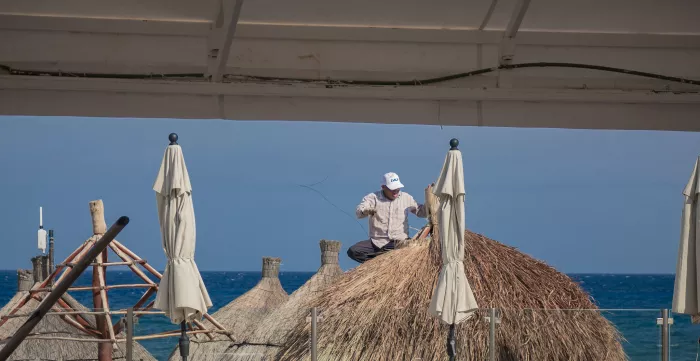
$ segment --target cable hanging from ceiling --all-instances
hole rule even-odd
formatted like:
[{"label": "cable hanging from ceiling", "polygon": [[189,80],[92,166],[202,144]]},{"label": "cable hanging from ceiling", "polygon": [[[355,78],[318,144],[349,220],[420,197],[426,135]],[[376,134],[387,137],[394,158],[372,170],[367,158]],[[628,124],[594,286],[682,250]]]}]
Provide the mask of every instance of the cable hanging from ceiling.
[{"label": "cable hanging from ceiling", "polygon": [[[670,82],[700,86],[700,80],[665,75],[661,74],[614,67],[578,63],[560,62],[530,62],[524,63],[508,64],[485,68],[433,78],[421,79],[388,81],[366,80],[345,80],[274,77],[226,74],[226,78],[239,77],[252,80],[271,81],[287,81],[309,83],[325,83],[329,85],[356,85],[379,86],[420,86],[441,83],[453,80],[482,75],[502,70],[513,70],[527,68],[568,68],[583,69],[623,74],[666,81]],[[17,69],[9,66],[0,64],[0,68],[11,75],[26,76],[54,76],[88,78],[119,79],[164,79],[181,78],[206,80],[205,73],[168,73],[160,74],[156,73],[140,74],[94,73],[89,73]]]}]

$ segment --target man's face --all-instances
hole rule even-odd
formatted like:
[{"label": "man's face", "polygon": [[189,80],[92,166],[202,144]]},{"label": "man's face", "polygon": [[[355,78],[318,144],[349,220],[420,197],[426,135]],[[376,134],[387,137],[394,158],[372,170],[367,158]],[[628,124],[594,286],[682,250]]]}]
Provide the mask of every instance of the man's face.
[{"label": "man's face", "polygon": [[391,190],[385,186],[382,186],[383,191],[385,196],[389,199],[394,200],[400,194],[401,190],[400,188],[399,188],[395,190]]}]

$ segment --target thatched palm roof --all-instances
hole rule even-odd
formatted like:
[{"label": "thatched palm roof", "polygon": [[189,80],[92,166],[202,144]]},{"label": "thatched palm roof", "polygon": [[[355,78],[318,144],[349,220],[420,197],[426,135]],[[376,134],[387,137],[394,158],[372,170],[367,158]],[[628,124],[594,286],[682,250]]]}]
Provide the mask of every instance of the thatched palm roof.
[{"label": "thatched palm roof", "polygon": [[[64,321],[60,317],[52,315],[45,315],[32,332],[32,335],[23,341],[8,360],[17,361],[33,361],[38,360],[47,361],[58,360],[62,361],[79,360],[83,361],[98,360],[98,343],[66,340],[31,339],[35,337],[57,337],[89,340],[95,338],[78,330]],[[16,317],[10,319],[0,327],[0,340],[9,339],[22,324],[26,321],[28,317]],[[0,311],[0,317],[10,313],[28,294],[27,290],[17,293]],[[156,361],[156,359],[138,343],[134,341],[133,360],[138,361]],[[33,298],[16,312],[17,316],[30,314],[39,306],[39,301]],[[120,342],[114,345],[112,360],[125,360],[125,343]],[[64,294],[63,299],[72,309],[80,311],[88,311],[90,310],[67,294]],[[82,315],[92,327],[96,326],[95,318],[91,315]],[[0,348],[4,347],[2,341],[0,341]]]},{"label": "thatched palm roof", "polygon": [[[499,361],[549,360],[584,361],[621,361],[626,359],[619,334],[612,324],[597,312],[567,312],[560,309],[595,309],[595,305],[587,294],[570,278],[547,265],[505,245],[468,231],[466,237],[465,261],[468,279],[481,308],[500,308],[501,323],[497,327],[496,356]],[[319,306],[322,318],[318,332],[318,355],[320,360],[355,361],[447,360],[446,341],[448,328],[429,316],[427,311],[439,271],[439,246],[430,246],[426,241],[414,246],[395,250],[362,264],[339,279],[307,306]],[[457,326],[458,360],[487,360],[489,327],[485,312],[478,311],[476,316]],[[284,361],[310,360],[310,325],[302,320],[296,326],[276,359]]]},{"label": "thatched palm roof", "polygon": [[321,240],[319,244],[321,251],[321,266],[313,276],[290,296],[289,301],[265,317],[252,334],[243,340],[243,344],[236,349],[223,355],[219,361],[263,361],[272,360],[286,340],[289,333],[297,323],[304,322],[309,314],[309,309],[304,306],[309,300],[314,298],[343,273],[338,262],[338,256],[342,243],[335,241]]},{"label": "thatched palm roof", "polygon": [[[279,278],[279,272],[280,258],[263,257],[262,277],[256,286],[215,312],[212,316],[231,333],[236,341],[245,339],[267,314],[280,306],[288,300],[289,296],[282,287]],[[219,359],[224,353],[229,352],[234,343],[230,340],[219,337],[211,341],[206,335],[197,335],[191,338],[189,361],[205,361]],[[177,346],[170,357],[170,361],[180,361],[180,356]],[[207,320],[203,321],[206,327],[212,326]]]}]

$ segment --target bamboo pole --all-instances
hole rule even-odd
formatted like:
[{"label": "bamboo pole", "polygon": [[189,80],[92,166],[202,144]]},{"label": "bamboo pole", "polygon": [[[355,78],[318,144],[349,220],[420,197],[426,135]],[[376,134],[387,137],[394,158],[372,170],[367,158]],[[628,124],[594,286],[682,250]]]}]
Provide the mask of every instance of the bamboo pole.
[{"label": "bamboo pole", "polygon": [[[55,312],[47,312],[46,315],[64,315],[68,316],[75,315],[101,315],[107,312],[87,311],[76,310],[74,311],[62,311],[57,308]],[[134,311],[133,313],[136,315],[163,315],[166,314],[162,311]],[[126,315],[128,311],[124,310],[119,310],[117,311],[110,311],[109,314],[112,315]],[[28,317],[32,315],[32,313],[26,313],[24,314],[15,314],[7,317],[11,318]]]},{"label": "bamboo pole", "polygon": [[66,291],[70,286],[88,266],[91,260],[97,257],[123,228],[129,223],[128,217],[120,217],[100,239],[87,253],[85,261],[80,265],[72,269],[68,276],[61,282],[57,284],[56,289],[50,293],[35,311],[33,315],[23,324],[5,344],[0,351],[0,361],[6,361],[27,336],[42,319],[46,313]]},{"label": "bamboo pole", "polygon": [[[46,286],[51,283],[50,280],[53,280],[65,267],[60,265],[56,267],[56,268],[49,277],[49,279],[43,281],[38,287],[39,288],[47,287]],[[71,253],[62,263],[72,262],[83,250],[85,248],[86,242],[84,243]],[[58,281],[54,282],[58,284]]]},{"label": "bamboo pole", "polygon": [[[40,340],[38,339],[46,340],[59,340],[70,341],[83,342],[106,343],[111,343],[112,340],[103,339],[87,338],[54,337],[47,337],[37,336],[35,337],[27,337],[26,339]],[[133,336],[132,342],[165,338],[173,337],[177,337],[181,335],[181,331],[168,331],[170,332],[150,335],[138,336]],[[209,332],[222,334],[226,334],[222,331],[213,331],[188,331],[187,333],[188,335],[199,334]],[[124,342],[128,342],[127,338],[118,338],[114,341],[118,343]]]},{"label": "bamboo pole", "polygon": [[[142,261],[131,261],[127,262],[109,262],[102,264],[103,267],[116,266],[121,266],[138,264],[142,264],[144,262]],[[73,262],[69,263],[61,266],[72,267],[76,265],[77,264]],[[90,264],[90,266],[93,266],[97,264],[95,264]]]},{"label": "bamboo pole", "polygon": [[[130,257],[135,260],[142,260],[139,256],[134,253],[125,246],[116,240],[114,240],[113,244],[120,249]],[[163,278],[162,274],[149,265],[145,260],[143,260],[144,262],[143,267],[159,279],[159,280]]]},{"label": "bamboo pole", "polygon": [[[139,268],[132,264],[130,264],[129,267],[134,273],[147,283],[151,285],[157,286],[149,277],[142,272]],[[127,263],[130,261],[135,261],[128,258],[126,254],[113,244],[110,244],[110,247],[120,259]],[[140,263],[145,267],[145,262]]]},{"label": "bamboo pole", "polygon": [[[208,330],[205,325],[200,322],[201,321],[194,320],[193,322],[196,326],[202,330],[208,331]],[[211,340],[215,339],[214,338],[211,334],[212,333],[206,333],[206,336]]]},{"label": "bamboo pole", "polygon": [[[151,296],[151,295],[157,291],[157,289],[155,288],[149,288],[133,307],[136,310],[140,308]],[[146,311],[150,307],[145,307]],[[156,312],[160,312],[165,313],[162,311],[158,311]]]},{"label": "bamboo pole", "polygon": [[98,333],[90,330],[81,325],[80,323],[66,315],[66,316],[60,315],[62,316],[59,316],[63,321],[69,324],[80,331],[90,336],[94,337],[98,337],[101,335]]},{"label": "bamboo pole", "polygon": [[[165,333],[156,334],[141,336],[136,336],[132,339],[135,341],[149,340],[156,339],[174,337],[178,337],[182,335],[181,331],[172,331]],[[209,330],[205,331],[199,330],[201,331],[186,331],[187,335],[192,335],[204,333],[213,333],[226,334],[226,332],[217,330]]]},{"label": "bamboo pole", "polygon": [[[83,327],[97,334],[96,331],[92,330],[92,327],[88,321],[81,316],[76,316],[76,322],[77,322]],[[58,304],[60,308],[70,308],[70,307],[65,301],[62,297],[57,300],[56,304]],[[41,304],[45,300],[39,295],[34,294],[30,296]],[[27,316],[31,318],[31,315]]]},{"label": "bamboo pole", "polygon": [[230,340],[235,342],[236,340],[235,339],[225,327],[223,326],[207,313],[206,312],[203,316],[203,317],[210,321],[214,326],[220,330],[225,332]]},{"label": "bamboo pole", "polygon": [[[96,239],[95,236],[93,236],[85,242],[81,251],[75,258],[76,262],[81,262],[86,253],[92,248]],[[60,283],[68,274],[71,270],[71,268],[66,268],[59,278],[57,279],[56,284]],[[46,287],[46,283],[45,285],[44,283],[42,287]]]},{"label": "bamboo pole", "polygon": [[[144,293],[144,294],[133,307],[134,311],[140,308],[151,296],[156,290],[155,288],[151,288]],[[117,322],[114,326],[114,332],[115,334],[119,334],[122,330],[123,326],[122,323]],[[136,311],[135,313],[137,318],[139,318],[144,314],[148,314],[142,312]],[[161,311],[163,315],[165,313]],[[117,314],[116,312],[112,314]]]},{"label": "bamboo pole", "polygon": [[66,341],[81,342],[85,342],[104,343],[111,344],[111,340],[91,338],[82,338],[60,337],[47,337],[38,336],[34,337],[28,337],[24,339],[31,340],[55,340]]},{"label": "bamboo pole", "polygon": [[[107,328],[111,340],[115,340],[112,320],[110,314],[109,301],[107,295],[105,281],[105,276],[104,267],[98,266],[97,268],[99,276],[100,288],[100,295],[104,311],[106,312],[103,317],[105,318],[106,322],[105,328]],[[106,249],[103,253],[103,258],[106,262],[107,258],[107,253]]]},{"label": "bamboo pole", "polygon": [[425,204],[428,209],[428,218],[430,223],[432,234],[431,241],[429,245],[429,252],[433,261],[438,264],[442,264],[441,259],[439,235],[439,228],[438,213],[440,204],[439,203],[439,198],[433,194],[433,184],[425,190]]},{"label": "bamboo pole", "polygon": [[[152,288],[154,285],[142,284],[123,284],[121,285],[112,285],[103,287],[106,290],[119,289],[130,288]],[[68,288],[68,291],[93,291],[100,290],[102,286],[83,286],[79,287]],[[38,293],[49,292],[56,288],[44,288],[40,289],[36,289],[28,292],[34,293]]]},{"label": "bamboo pole", "polygon": [[93,231],[93,235],[103,235],[106,231],[106,224],[104,214],[104,206],[102,200],[96,200],[89,202],[90,211],[92,223]]},{"label": "bamboo pole", "polygon": [[133,325],[134,319],[133,308],[129,308],[127,311],[127,315],[126,322],[127,326],[126,345],[126,361],[132,361],[133,357]]},{"label": "bamboo pole", "polygon": [[[94,327],[89,323],[90,322],[86,319],[81,315],[76,315],[76,321],[86,328],[91,329]],[[61,297],[57,301],[60,307],[61,307],[65,309],[71,309],[70,305]]]},{"label": "bamboo pole", "polygon": [[[17,312],[32,298],[31,291],[8,313],[0,318],[0,327],[6,323],[9,319],[9,317]],[[50,279],[52,279],[60,272],[62,268],[57,268],[51,276],[40,284],[34,287],[40,288],[44,287],[48,284]],[[68,256],[65,261],[69,262],[72,261],[83,249],[85,245],[81,245],[81,246]]]}]

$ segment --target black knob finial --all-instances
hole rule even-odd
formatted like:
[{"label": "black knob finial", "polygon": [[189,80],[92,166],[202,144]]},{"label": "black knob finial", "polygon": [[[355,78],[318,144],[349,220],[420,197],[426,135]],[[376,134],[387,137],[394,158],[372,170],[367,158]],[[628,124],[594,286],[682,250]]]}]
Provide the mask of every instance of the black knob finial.
[{"label": "black knob finial", "polygon": [[449,150],[458,150],[458,147],[459,143],[458,139],[454,138],[450,140],[450,145],[451,149]]},{"label": "black knob finial", "polygon": [[171,133],[169,136],[170,145],[177,145],[178,135],[175,133]]}]

